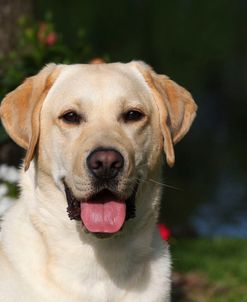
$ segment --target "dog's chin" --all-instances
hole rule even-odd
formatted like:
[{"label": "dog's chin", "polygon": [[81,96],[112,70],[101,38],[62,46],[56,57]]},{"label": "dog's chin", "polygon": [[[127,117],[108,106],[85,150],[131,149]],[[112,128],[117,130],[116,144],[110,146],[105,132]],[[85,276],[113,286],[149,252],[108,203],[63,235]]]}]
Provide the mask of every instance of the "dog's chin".
[{"label": "dog's chin", "polygon": [[85,199],[79,199],[75,197],[71,189],[64,180],[63,180],[68,205],[67,207],[67,211],[69,219],[74,220],[81,221],[82,225],[82,230],[86,233],[90,233],[99,238],[109,238],[119,233],[123,228],[126,221],[135,217],[135,201],[138,185],[135,186],[131,194],[125,198],[121,195],[106,188],[104,188],[100,191],[92,195]]}]

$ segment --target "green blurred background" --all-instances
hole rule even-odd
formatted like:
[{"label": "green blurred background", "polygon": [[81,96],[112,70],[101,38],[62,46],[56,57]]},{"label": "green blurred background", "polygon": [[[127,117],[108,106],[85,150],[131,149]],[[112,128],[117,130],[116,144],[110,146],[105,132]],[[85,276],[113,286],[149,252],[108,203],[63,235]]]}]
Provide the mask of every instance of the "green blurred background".
[{"label": "green blurred background", "polygon": [[[68,63],[79,62],[86,63],[96,57],[102,57],[109,62],[118,61],[126,62],[135,59],[142,60],[153,66],[157,72],[166,74],[185,87],[191,92],[199,106],[198,116],[190,132],[176,147],[176,163],[173,169],[165,168],[164,173],[164,182],[173,188],[165,187],[161,218],[177,235],[194,235],[198,234],[247,236],[247,189],[246,185],[247,175],[246,139],[247,133],[247,18],[247,2],[243,0],[231,1],[224,0],[210,1],[182,0],[166,1],[135,0],[115,1],[80,0],[70,1],[40,0],[34,1],[2,0],[0,16],[0,45],[2,45],[0,61],[0,97],[17,86],[27,75],[36,73],[44,64],[51,61]],[[6,146],[10,144],[4,132],[1,128],[0,137],[1,150],[0,162],[18,163],[20,150],[6,152]]]}]

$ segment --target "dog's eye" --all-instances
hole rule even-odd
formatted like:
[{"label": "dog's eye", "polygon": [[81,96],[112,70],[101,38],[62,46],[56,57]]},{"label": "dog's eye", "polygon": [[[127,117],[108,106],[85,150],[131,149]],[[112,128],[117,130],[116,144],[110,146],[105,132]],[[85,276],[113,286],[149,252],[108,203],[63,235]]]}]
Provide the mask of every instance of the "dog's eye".
[{"label": "dog's eye", "polygon": [[141,111],[135,110],[130,110],[128,111],[123,114],[123,118],[125,122],[139,121],[140,120],[145,116]]},{"label": "dog's eye", "polygon": [[61,116],[60,115],[60,119],[61,119],[65,122],[71,124],[80,124],[81,120],[82,119],[80,115],[73,111],[70,111],[66,113]]}]

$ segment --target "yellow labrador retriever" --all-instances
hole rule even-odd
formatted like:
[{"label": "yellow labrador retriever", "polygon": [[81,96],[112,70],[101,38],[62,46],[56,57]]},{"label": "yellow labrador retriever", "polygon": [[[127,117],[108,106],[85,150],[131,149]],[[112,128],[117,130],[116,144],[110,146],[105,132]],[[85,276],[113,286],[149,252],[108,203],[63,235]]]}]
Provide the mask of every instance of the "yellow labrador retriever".
[{"label": "yellow labrador retriever", "polygon": [[173,147],[187,132],[195,116],[196,106],[189,92],[165,76],[156,74],[150,67],[141,62],[131,62],[127,64],[119,63],[90,65],[61,65],[49,64],[35,76],[29,78],[15,90],[7,95],[1,104],[0,111],[2,121],[7,131],[14,141],[27,150],[20,181],[21,192],[19,200],[5,215],[1,233],[0,258],[0,302],[159,302],[170,301],[170,259],[167,244],[160,239],[156,226],[162,188],[149,180],[160,181],[162,166],[162,154],[164,149],[168,165],[172,166],[175,160]]}]

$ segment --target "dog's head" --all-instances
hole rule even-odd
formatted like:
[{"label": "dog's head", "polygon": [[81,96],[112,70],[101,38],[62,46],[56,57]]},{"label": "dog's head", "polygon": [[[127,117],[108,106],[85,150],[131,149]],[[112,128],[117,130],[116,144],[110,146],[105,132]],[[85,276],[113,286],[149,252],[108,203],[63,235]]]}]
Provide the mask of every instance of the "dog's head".
[{"label": "dog's head", "polygon": [[27,150],[24,167],[27,171],[31,160],[35,157],[38,172],[49,178],[59,190],[64,190],[68,203],[68,213],[71,219],[81,220],[88,231],[95,233],[116,233],[121,229],[126,219],[132,218],[135,214],[135,198],[140,185],[146,186],[145,181],[159,169],[161,153],[164,148],[168,165],[173,166],[175,159],[173,147],[187,132],[195,116],[196,106],[189,92],[165,76],[156,74],[150,67],[140,61],[126,64],[119,63],[90,65],[60,65],[50,64],[40,71],[36,76],[29,78],[15,90],[7,95],[1,104],[0,111],[2,121],[7,131],[15,142]]}]

